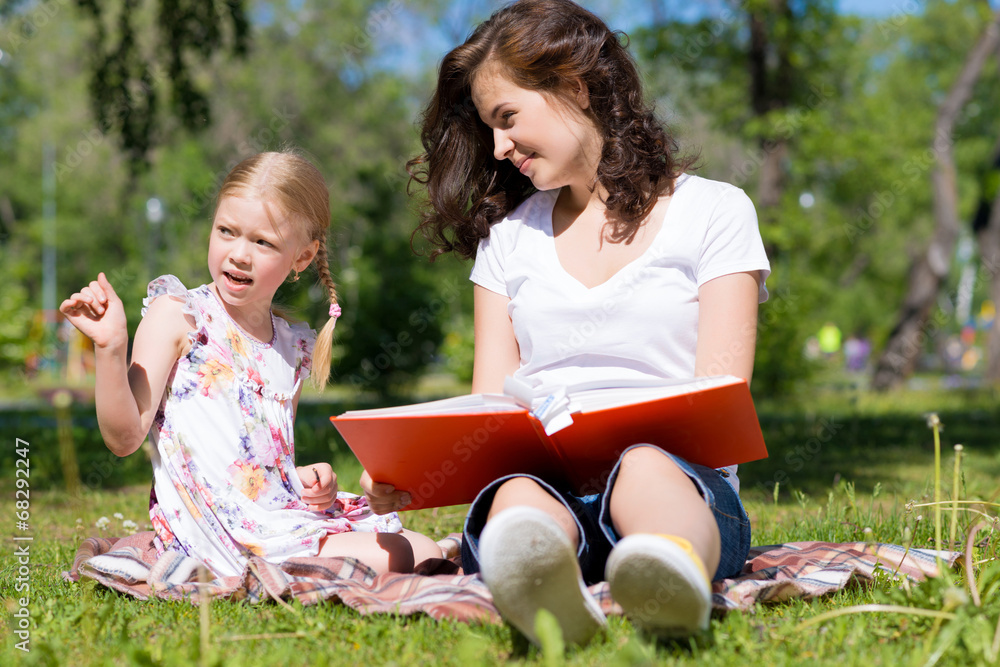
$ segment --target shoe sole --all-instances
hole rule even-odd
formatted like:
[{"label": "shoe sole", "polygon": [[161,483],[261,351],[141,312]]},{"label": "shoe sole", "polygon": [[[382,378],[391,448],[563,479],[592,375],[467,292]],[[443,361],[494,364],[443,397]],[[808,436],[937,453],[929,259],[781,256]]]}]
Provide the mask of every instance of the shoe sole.
[{"label": "shoe sole", "polygon": [[661,636],[686,636],[707,629],[711,610],[711,592],[699,567],[682,548],[666,539],[650,535],[632,535],[621,540],[612,551],[606,566],[606,575],[612,597],[622,608],[625,615],[638,627]]},{"label": "shoe sole", "polygon": [[504,619],[519,630],[534,644],[541,645],[535,631],[536,613],[545,608],[555,616],[567,644],[586,644],[607,622],[597,602],[586,588],[581,576],[576,554],[568,537],[550,516],[534,508],[518,507],[503,511],[489,521],[480,537],[480,566],[483,579],[492,594],[494,603]]}]

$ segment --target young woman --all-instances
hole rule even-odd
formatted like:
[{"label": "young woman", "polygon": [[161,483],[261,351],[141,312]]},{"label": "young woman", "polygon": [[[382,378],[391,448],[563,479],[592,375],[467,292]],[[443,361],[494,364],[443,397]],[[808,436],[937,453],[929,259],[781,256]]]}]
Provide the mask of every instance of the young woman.
[{"label": "young woman", "polygon": [[[739,188],[684,173],[690,166],[644,100],[640,78],[621,38],[596,16],[568,0],[520,0],[496,12],[443,60],[436,90],[425,113],[422,134],[424,153],[409,164],[416,181],[427,188],[427,205],[421,230],[444,251],[474,258],[475,322],[474,392],[499,392],[507,374],[544,388],[596,379],[673,378],[728,374],[751,379],[758,303],[768,296],[763,282],[770,271],[752,203]],[[467,572],[481,572],[503,616],[535,642],[535,615],[542,607],[554,613],[568,642],[584,643],[604,624],[604,617],[585,584],[607,578],[616,601],[636,624],[660,634],[688,634],[708,627],[711,579],[732,576],[742,568],[750,543],[750,524],[739,498],[735,467],[718,470],[697,466],[652,446],[638,443],[623,454],[603,492],[581,498],[545,479],[521,475],[497,480],[481,492],[466,519],[462,562]],[[365,479],[363,485],[375,511],[398,509],[403,491]]]}]

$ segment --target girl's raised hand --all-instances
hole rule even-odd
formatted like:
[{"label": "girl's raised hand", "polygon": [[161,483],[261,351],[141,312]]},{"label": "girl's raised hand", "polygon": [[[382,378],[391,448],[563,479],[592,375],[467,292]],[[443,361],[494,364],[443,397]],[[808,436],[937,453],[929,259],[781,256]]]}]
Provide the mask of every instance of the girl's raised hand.
[{"label": "girl's raised hand", "polygon": [[317,463],[312,465],[297,467],[296,470],[304,488],[302,500],[309,504],[309,509],[315,511],[323,511],[331,507],[337,496],[338,490],[337,477],[328,463]]},{"label": "girl's raised hand", "polygon": [[97,348],[109,348],[118,346],[127,347],[128,343],[127,320],[122,302],[102,271],[97,279],[81,290],[62,302],[59,309],[73,325],[92,340]]}]

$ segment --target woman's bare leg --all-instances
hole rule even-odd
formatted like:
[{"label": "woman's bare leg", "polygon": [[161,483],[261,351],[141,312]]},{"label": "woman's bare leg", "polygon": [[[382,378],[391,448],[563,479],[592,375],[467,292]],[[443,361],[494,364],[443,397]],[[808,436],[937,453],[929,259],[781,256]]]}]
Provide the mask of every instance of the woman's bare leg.
[{"label": "woman's bare leg", "polygon": [[711,609],[710,580],[720,561],[720,534],[712,512],[688,475],[669,457],[653,447],[636,447],[624,455],[610,499],[611,518],[615,528],[622,538],[613,549],[606,565],[606,574],[612,595],[632,622],[658,635],[688,635],[708,628]]},{"label": "woman's bare leg", "polygon": [[493,601],[503,617],[537,645],[541,642],[534,628],[538,611],[544,609],[553,614],[559,624],[566,642],[572,644],[584,644],[607,623],[601,608],[587,590],[581,575],[577,554],[581,537],[573,516],[569,509],[530,478],[518,477],[507,481],[498,488],[480,538],[479,560],[483,579],[493,596]]},{"label": "woman's bare leg", "polygon": [[643,533],[673,535],[687,539],[703,562],[710,578],[717,568],[720,560],[720,536],[714,516],[693,482],[667,455],[654,447],[638,447],[630,450],[624,455],[610,500],[611,519],[616,530],[621,537]]}]

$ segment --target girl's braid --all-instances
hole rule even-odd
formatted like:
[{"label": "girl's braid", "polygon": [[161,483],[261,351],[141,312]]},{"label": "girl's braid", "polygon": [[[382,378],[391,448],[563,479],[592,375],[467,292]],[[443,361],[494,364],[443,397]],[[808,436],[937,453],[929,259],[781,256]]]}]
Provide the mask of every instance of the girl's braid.
[{"label": "girl's braid", "polygon": [[[319,332],[314,348],[312,360],[311,378],[313,386],[321,391],[329,379],[332,358],[333,336],[336,320],[336,316],[331,316]],[[336,287],[330,274],[327,249],[324,238],[322,239],[314,262],[320,281],[328,292],[332,313],[337,302],[337,296]]]},{"label": "girl's braid", "polygon": [[316,268],[320,281],[327,291],[331,305],[338,303],[336,286],[332,279],[329,268],[327,245],[321,239],[316,259]]}]

